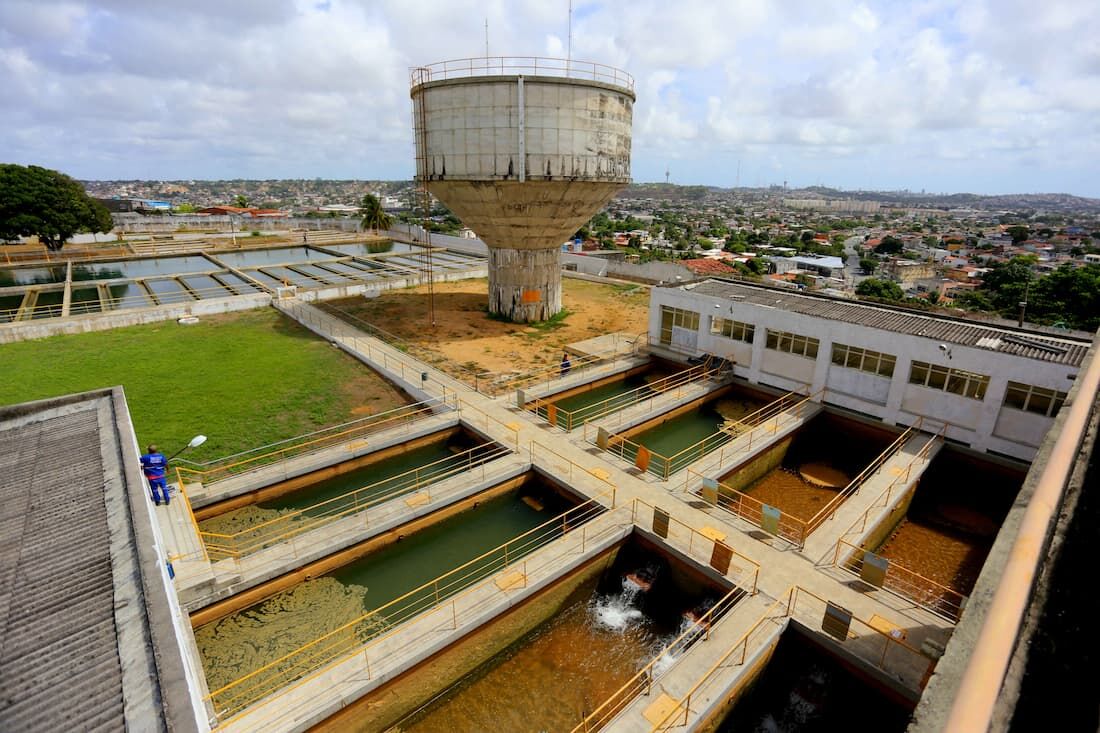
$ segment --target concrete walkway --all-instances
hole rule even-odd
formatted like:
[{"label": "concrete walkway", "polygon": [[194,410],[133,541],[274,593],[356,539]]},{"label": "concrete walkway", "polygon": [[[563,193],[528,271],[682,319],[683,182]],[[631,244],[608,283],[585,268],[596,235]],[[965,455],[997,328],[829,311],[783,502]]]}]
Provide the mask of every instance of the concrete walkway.
[{"label": "concrete walkway", "polygon": [[[739,520],[667,484],[644,479],[633,468],[598,451],[576,432],[565,434],[504,400],[495,400],[479,394],[437,370],[319,310],[298,302],[279,303],[281,310],[402,386],[420,399],[456,395],[462,407],[462,422],[505,445],[527,451],[531,465],[588,497],[608,493],[613,486],[616,507],[631,507],[638,522],[648,527],[653,506],[663,508],[685,526],[704,531],[702,536],[717,537],[747,561],[738,566],[760,565],[758,588],[764,599],[783,597],[794,584],[850,610],[856,618],[867,620],[874,618],[906,632],[909,644],[918,647],[925,637],[944,643],[952,628],[947,622],[905,600],[886,594],[868,595],[840,576],[818,570],[806,554],[789,551],[790,547],[773,547],[756,540]],[[362,686],[363,670],[351,660],[284,694],[233,722],[232,730],[298,730],[320,719],[306,714],[323,695],[336,695],[345,704],[354,698],[348,685]],[[443,636],[424,637],[424,643],[409,644],[406,634],[395,635],[407,640],[391,654],[395,670],[412,663],[417,655],[444,644],[472,626],[463,625]],[[746,621],[738,613],[729,619],[730,635],[747,630]],[[708,558],[713,545],[693,547],[693,555]],[[463,594],[456,603],[473,602]],[[476,614],[479,624],[491,616]],[[808,625],[820,628],[820,617]],[[557,575],[565,565],[547,572]],[[848,526],[838,517],[836,526]]]}]

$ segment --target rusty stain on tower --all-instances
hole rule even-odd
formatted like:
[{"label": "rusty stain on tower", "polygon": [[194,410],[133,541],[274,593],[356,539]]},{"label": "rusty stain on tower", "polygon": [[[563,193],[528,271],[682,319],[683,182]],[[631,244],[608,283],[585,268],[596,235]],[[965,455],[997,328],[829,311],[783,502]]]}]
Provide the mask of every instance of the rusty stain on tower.
[{"label": "rusty stain on tower", "polygon": [[414,107],[417,179],[485,241],[489,249],[489,311],[518,322],[544,321],[561,310],[560,262],[562,245],[630,180],[631,125],[634,96],[632,77],[617,69],[594,63],[552,59],[508,57],[443,62],[412,69],[411,95]]}]

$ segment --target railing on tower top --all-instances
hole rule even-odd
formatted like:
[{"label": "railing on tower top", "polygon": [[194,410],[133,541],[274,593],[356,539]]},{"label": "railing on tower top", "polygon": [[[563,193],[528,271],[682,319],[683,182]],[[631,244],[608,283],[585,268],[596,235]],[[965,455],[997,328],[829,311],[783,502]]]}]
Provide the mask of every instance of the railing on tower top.
[{"label": "railing on tower top", "polygon": [[415,87],[428,82],[467,77],[497,75],[509,76],[514,75],[550,76],[597,81],[622,87],[634,93],[634,79],[630,74],[611,66],[595,62],[556,58],[531,56],[527,57],[479,57],[449,60],[410,68],[410,85]]}]

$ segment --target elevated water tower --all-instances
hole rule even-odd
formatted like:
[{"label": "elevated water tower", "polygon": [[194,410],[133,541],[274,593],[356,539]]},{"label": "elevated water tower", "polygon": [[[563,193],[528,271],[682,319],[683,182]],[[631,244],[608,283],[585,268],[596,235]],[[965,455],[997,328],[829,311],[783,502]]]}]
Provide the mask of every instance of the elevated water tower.
[{"label": "elevated water tower", "polygon": [[484,240],[489,248],[489,311],[522,322],[545,320],[561,310],[560,247],[630,180],[633,79],[622,71],[599,64],[555,59],[499,57],[442,62],[412,69],[411,85],[418,180]]}]

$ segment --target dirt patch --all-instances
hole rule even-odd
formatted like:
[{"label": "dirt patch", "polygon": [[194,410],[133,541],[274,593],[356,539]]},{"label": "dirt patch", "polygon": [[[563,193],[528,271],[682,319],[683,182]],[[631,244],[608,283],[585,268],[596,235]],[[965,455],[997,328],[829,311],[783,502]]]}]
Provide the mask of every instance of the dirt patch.
[{"label": "dirt patch", "polygon": [[441,367],[447,362],[470,369],[500,374],[523,373],[558,364],[565,345],[610,332],[642,333],[648,329],[648,289],[640,286],[604,284],[572,279],[562,279],[564,315],[541,324],[517,324],[491,318],[487,312],[487,280],[478,279],[436,284],[434,301],[435,329],[430,326],[427,289],[423,287],[384,292],[375,299],[350,298],[328,302],[325,306],[336,314],[361,319],[425,351],[415,355]]}]

